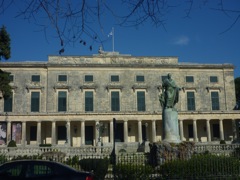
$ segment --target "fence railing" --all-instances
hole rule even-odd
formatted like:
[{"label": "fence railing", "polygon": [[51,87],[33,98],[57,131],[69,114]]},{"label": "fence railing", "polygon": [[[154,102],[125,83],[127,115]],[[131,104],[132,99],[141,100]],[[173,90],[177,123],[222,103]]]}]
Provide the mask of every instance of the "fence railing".
[{"label": "fence railing", "polygon": [[[216,178],[221,179],[240,179],[240,144],[223,144],[218,145],[194,145],[194,151],[190,158],[180,158],[169,159],[163,163],[158,164],[154,164],[155,160],[152,160],[157,156],[153,156],[149,153],[118,153],[115,157],[116,161],[113,164],[112,147],[83,147],[79,148],[69,147],[38,147],[12,148],[0,147],[0,163],[17,159],[43,159],[56,161],[70,165],[78,170],[95,171],[94,167],[99,167],[103,166],[103,163],[97,164],[99,159],[103,160],[107,160],[108,163],[107,168],[104,175],[104,179],[180,179],[212,179]],[[80,162],[85,159],[91,159],[90,163],[96,163],[89,166],[93,169],[84,169]],[[100,176],[97,171],[94,175]]]}]

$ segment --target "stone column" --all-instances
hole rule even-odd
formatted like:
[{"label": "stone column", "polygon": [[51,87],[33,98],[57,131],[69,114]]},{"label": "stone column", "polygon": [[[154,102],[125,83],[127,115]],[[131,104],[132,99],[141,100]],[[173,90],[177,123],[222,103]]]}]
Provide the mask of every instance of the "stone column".
[{"label": "stone column", "polygon": [[9,121],[7,121],[7,133],[6,144],[8,144],[11,140],[11,122]]},{"label": "stone column", "polygon": [[85,145],[85,121],[81,121],[81,145]]},{"label": "stone column", "polygon": [[113,143],[114,139],[114,132],[113,121],[110,121],[110,143]]},{"label": "stone column", "polygon": [[26,122],[22,122],[22,141],[21,145],[24,146],[25,146],[26,142]]},{"label": "stone column", "polygon": [[141,120],[138,120],[138,140],[141,145],[142,142],[142,124]]},{"label": "stone column", "polygon": [[145,127],[146,137],[146,141],[149,141],[148,132],[148,123],[145,123]]},{"label": "stone column", "polygon": [[124,120],[124,142],[127,143],[128,141],[128,121],[126,120]]},{"label": "stone column", "polygon": [[38,145],[41,144],[41,121],[38,121],[37,124],[37,143]]},{"label": "stone column", "polygon": [[183,141],[184,134],[183,127],[183,120],[180,120],[179,118],[179,123],[180,129],[179,127],[180,135],[180,140]]},{"label": "stone column", "polygon": [[156,142],[156,120],[152,120],[152,142]]},{"label": "stone column", "polygon": [[56,145],[56,122],[54,121],[52,121],[52,133],[51,131],[52,135],[51,134],[52,138],[52,143],[51,141],[52,145]]},{"label": "stone column", "polygon": [[193,119],[193,132],[194,138],[194,142],[198,142],[197,131],[197,120],[195,119]]},{"label": "stone column", "polygon": [[211,135],[210,124],[210,120],[208,119],[207,118],[206,123],[207,137],[208,142],[211,142]]},{"label": "stone column", "polygon": [[224,140],[224,134],[223,121],[222,119],[219,119],[219,126],[220,136],[220,140]]},{"label": "stone column", "polygon": [[67,137],[66,142],[69,146],[71,143],[71,135],[70,134],[71,130],[70,132],[71,126],[71,125],[69,121],[67,121],[66,124],[66,128],[67,134],[66,132]]}]

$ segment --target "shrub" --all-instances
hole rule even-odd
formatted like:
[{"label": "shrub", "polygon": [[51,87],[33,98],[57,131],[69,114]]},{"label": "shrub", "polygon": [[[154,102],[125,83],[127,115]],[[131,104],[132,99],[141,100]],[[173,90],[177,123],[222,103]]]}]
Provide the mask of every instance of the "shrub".
[{"label": "shrub", "polygon": [[7,147],[17,147],[16,142],[13,140],[12,140],[8,143]]},{"label": "shrub", "polygon": [[234,157],[240,159],[240,148],[238,147],[236,148],[235,148],[233,152],[230,154]]},{"label": "shrub", "polygon": [[79,163],[82,169],[86,171],[93,171],[94,175],[94,180],[104,180],[106,173],[107,175],[108,170],[109,160],[107,158],[101,159],[96,159],[92,158],[94,159],[83,159],[79,161]]},{"label": "shrub", "polygon": [[0,164],[7,162],[7,157],[5,155],[1,154],[0,157]]},{"label": "shrub", "polygon": [[226,144],[225,140],[220,140],[220,144]]},{"label": "shrub", "polygon": [[239,173],[239,168],[240,164],[239,160],[233,157],[222,156],[207,154],[205,155],[193,155],[191,159],[187,160],[177,160],[163,164],[160,169],[160,174],[162,174],[163,179],[172,178],[184,178],[182,179],[191,178],[195,179],[199,178],[200,179],[204,177],[238,177]]},{"label": "shrub", "polygon": [[38,155],[31,155],[33,156],[29,155],[31,156],[25,155],[21,156],[16,156],[12,158],[12,160],[16,160],[29,159],[42,159],[42,157]]},{"label": "shrub", "polygon": [[75,155],[75,156],[68,158],[65,163],[71,166],[78,165],[79,163],[79,156]]},{"label": "shrub", "polygon": [[146,180],[150,179],[150,176],[153,172],[153,168],[151,166],[147,165],[129,164],[117,164],[115,168],[114,167],[115,175],[115,179],[120,180],[127,180],[131,179],[138,180],[142,180],[142,179]]},{"label": "shrub", "polygon": [[39,144],[39,147],[51,147],[53,145],[49,144]]}]

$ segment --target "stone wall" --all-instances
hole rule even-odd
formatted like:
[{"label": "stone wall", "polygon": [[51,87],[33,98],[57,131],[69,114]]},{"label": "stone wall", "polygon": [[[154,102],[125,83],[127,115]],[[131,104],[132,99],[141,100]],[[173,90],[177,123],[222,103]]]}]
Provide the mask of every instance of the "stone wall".
[{"label": "stone wall", "polygon": [[[194,64],[187,63],[187,64],[178,63],[178,57],[143,57],[121,56],[112,57],[98,56],[81,57],[79,56],[49,56],[49,63],[36,62],[28,63],[24,62],[14,63],[1,63],[2,69],[11,72],[14,76],[14,82],[10,84],[14,87],[14,107],[13,111],[17,113],[23,113],[30,112],[31,91],[41,91],[41,112],[57,112],[57,92],[60,90],[66,90],[68,94],[68,112],[85,112],[84,105],[85,101],[84,92],[90,90],[94,92],[94,112],[109,112],[111,107],[110,98],[111,91],[120,91],[120,103],[121,111],[137,111],[137,101],[136,97],[137,91],[145,91],[146,109],[147,112],[161,112],[160,104],[158,100],[158,96],[161,92],[161,86],[162,82],[161,77],[166,75],[171,72],[173,78],[181,89],[179,102],[176,107],[180,111],[187,111],[187,99],[186,95],[188,91],[193,91],[195,94],[196,111],[211,111],[211,91],[215,91],[219,92],[220,110],[223,111],[233,110],[235,103],[235,95],[233,69],[233,65],[218,64],[214,65]],[[36,84],[31,82],[31,76],[35,74],[41,75],[41,82]],[[57,81],[58,75],[67,75],[67,83],[60,83]],[[93,83],[88,83],[84,82],[84,75],[93,75]],[[119,82],[114,83],[110,82],[111,75],[119,75]],[[141,83],[136,82],[136,75],[144,75],[145,81]],[[186,83],[185,76],[194,76],[194,83]],[[210,83],[209,76],[218,76],[218,83]],[[0,112],[3,112],[3,100],[0,100]]]}]

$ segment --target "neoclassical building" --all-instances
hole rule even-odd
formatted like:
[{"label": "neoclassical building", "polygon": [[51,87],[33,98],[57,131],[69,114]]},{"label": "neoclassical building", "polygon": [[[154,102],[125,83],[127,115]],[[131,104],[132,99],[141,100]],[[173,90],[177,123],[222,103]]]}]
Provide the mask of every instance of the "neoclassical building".
[{"label": "neoclassical building", "polygon": [[180,139],[184,141],[193,141],[197,143],[212,143],[224,140],[229,143],[239,139],[238,122],[240,118],[239,111],[233,110],[235,103],[234,68],[233,64],[207,64],[179,63],[177,57],[140,57],[128,55],[123,55],[115,53],[106,53],[90,56],[50,56],[46,62],[0,62],[0,68],[11,73],[12,97],[6,99],[0,98],[0,124],[1,128],[0,145],[4,146],[11,140],[15,140],[19,146],[50,144],[58,146],[65,145],[74,147],[103,145],[107,146],[113,144],[113,118],[117,119],[115,142],[127,144],[140,144],[146,141],[157,142],[162,140],[162,108],[159,102],[159,96],[162,91],[162,82],[169,72],[180,88],[179,101],[176,107],[178,111]]}]

